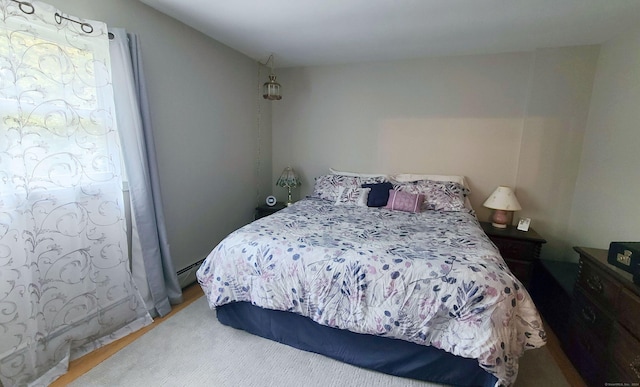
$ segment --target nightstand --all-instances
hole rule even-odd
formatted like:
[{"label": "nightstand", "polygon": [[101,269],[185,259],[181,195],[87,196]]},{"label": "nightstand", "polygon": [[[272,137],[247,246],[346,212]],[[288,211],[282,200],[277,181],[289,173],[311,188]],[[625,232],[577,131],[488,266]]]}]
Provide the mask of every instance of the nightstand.
[{"label": "nightstand", "polygon": [[542,245],[547,241],[531,228],[527,231],[520,231],[514,226],[509,225],[506,229],[501,229],[493,227],[490,222],[480,222],[484,231],[498,248],[502,256],[505,260],[509,268],[522,283],[528,288],[531,281],[534,264],[539,258]]},{"label": "nightstand", "polygon": [[255,211],[254,220],[260,219],[261,218],[272,214],[285,208],[286,204],[282,202],[278,202],[273,206],[269,206],[265,204],[259,206],[255,208]]}]

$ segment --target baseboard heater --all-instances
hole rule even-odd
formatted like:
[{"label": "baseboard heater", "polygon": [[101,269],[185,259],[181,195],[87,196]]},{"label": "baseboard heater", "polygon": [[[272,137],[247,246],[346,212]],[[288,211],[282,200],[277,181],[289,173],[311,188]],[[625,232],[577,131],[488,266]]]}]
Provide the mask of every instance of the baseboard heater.
[{"label": "baseboard heater", "polygon": [[196,267],[201,265],[205,259],[202,259],[198,261],[178,271],[177,274],[179,276],[184,273]]}]

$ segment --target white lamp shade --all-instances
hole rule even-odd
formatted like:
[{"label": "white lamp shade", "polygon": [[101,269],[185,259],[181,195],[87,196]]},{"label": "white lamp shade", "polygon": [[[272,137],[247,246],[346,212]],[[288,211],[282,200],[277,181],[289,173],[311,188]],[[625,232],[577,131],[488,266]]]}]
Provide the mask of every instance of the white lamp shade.
[{"label": "white lamp shade", "polygon": [[506,186],[498,186],[495,190],[483,204],[483,206],[492,209],[498,210],[513,211],[517,211],[522,209],[513,191],[510,187]]}]

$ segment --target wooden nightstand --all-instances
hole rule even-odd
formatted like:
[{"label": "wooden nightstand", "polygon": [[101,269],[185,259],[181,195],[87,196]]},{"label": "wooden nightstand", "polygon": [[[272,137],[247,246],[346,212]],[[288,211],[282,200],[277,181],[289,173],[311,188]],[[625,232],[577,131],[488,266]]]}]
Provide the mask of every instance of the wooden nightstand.
[{"label": "wooden nightstand", "polygon": [[273,206],[269,206],[265,204],[256,207],[255,211],[254,220],[260,219],[261,218],[272,214],[285,208],[286,204],[282,202],[278,202]]},{"label": "wooden nightstand", "polygon": [[528,288],[531,281],[534,264],[539,258],[542,244],[547,241],[531,228],[527,231],[520,231],[515,227],[510,225],[505,229],[499,229],[492,226],[490,222],[480,222],[483,229],[492,241],[498,248],[510,269],[523,284]]}]

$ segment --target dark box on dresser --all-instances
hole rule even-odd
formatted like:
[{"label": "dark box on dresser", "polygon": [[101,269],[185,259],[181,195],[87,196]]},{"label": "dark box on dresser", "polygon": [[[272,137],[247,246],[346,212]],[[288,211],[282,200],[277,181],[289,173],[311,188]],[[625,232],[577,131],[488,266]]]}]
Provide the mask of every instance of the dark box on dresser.
[{"label": "dark box on dresser", "polygon": [[640,242],[611,242],[609,247],[607,259],[608,263],[617,267],[634,275],[633,279],[635,284],[640,284]]}]

